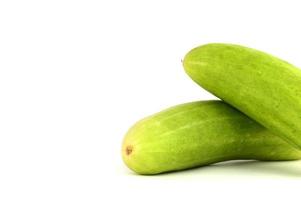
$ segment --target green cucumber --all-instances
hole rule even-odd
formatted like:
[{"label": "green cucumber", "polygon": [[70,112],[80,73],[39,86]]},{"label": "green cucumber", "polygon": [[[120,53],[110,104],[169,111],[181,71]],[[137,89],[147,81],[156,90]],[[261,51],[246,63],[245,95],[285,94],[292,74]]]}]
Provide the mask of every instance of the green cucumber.
[{"label": "green cucumber", "polygon": [[143,119],[130,128],[123,141],[122,148],[122,157],[126,165],[135,172],[141,174],[156,174],[166,172],[186,169],[210,164],[228,160],[244,159],[267,160],[293,160],[301,158],[301,152],[294,148],[279,137],[275,136],[262,126],[226,103],[216,100],[210,101],[203,101],[188,103],[172,107]]},{"label": "green cucumber", "polygon": [[301,149],[301,70],[286,62],[263,52],[242,46],[229,44],[208,44],[196,48],[190,51],[185,57],[183,62],[184,68],[188,75],[198,84],[221,99],[230,104],[256,121],[264,126],[271,131],[297,148]]}]

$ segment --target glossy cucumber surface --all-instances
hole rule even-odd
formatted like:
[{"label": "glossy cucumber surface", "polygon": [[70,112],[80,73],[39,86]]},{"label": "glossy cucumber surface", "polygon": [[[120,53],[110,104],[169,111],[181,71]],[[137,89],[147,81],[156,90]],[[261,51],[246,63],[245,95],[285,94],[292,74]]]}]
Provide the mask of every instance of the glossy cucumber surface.
[{"label": "glossy cucumber surface", "polygon": [[122,157],[126,165],[135,172],[141,174],[156,174],[164,172],[174,171],[201,166],[228,160],[243,159],[268,160],[293,160],[301,158],[301,152],[294,148],[279,137],[273,135],[262,126],[226,103],[216,100],[210,101],[202,101],[183,104],[175,106],[143,119],[130,128],[123,141],[122,148]]},{"label": "glossy cucumber surface", "polygon": [[253,49],[237,45],[227,44],[208,44],[196,48],[190,51],[185,57],[183,62],[185,70],[192,79],[202,87],[239,110],[264,126],[297,148],[301,149],[301,70],[282,60],[263,52]]}]

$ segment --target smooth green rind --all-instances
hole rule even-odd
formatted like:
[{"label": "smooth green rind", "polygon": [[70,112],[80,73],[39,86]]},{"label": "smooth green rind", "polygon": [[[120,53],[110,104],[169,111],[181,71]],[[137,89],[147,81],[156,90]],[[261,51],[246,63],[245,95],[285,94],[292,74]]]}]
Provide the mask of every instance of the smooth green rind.
[{"label": "smooth green rind", "polygon": [[202,87],[233,106],[261,124],[297,148],[301,149],[301,71],[297,68],[290,64],[266,53],[242,46],[229,44],[208,44],[196,48],[190,51],[185,57],[183,62],[185,70],[192,79]]},{"label": "smooth green rind", "polygon": [[126,165],[135,172],[141,174],[154,174],[191,168],[228,160],[243,159],[270,160],[293,160],[301,158],[301,152],[297,150],[287,143],[278,137],[272,134],[259,124],[229,105],[221,101],[199,101],[175,106],[148,117],[138,122],[129,130],[124,139],[122,147],[122,157]]}]

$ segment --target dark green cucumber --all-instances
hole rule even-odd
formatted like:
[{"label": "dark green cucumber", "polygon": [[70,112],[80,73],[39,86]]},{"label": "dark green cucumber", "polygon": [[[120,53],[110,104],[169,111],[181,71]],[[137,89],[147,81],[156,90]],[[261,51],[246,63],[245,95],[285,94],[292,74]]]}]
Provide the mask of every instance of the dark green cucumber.
[{"label": "dark green cucumber", "polygon": [[244,159],[269,160],[293,160],[301,158],[301,151],[297,150],[280,138],[272,134],[259,124],[229,105],[221,101],[199,101],[175,106],[148,117],[138,122],[129,130],[124,139],[122,147],[122,156],[125,163],[128,167],[137,173],[142,174],[156,174],[164,172],[179,170],[206,165],[227,160]]},{"label": "dark green cucumber", "polygon": [[183,64],[186,72],[194,81],[207,90],[238,109],[270,130],[299,149],[301,148],[301,70],[286,62],[263,52],[241,46],[228,44],[209,44],[192,49],[185,57]]}]

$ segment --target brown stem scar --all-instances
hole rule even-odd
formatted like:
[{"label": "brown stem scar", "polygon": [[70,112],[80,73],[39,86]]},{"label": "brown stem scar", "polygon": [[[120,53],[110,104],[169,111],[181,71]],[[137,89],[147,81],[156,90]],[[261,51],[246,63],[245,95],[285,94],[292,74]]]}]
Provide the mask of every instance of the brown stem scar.
[{"label": "brown stem scar", "polygon": [[129,146],[126,147],[126,155],[130,155],[132,153],[133,149],[133,147],[129,145]]}]

